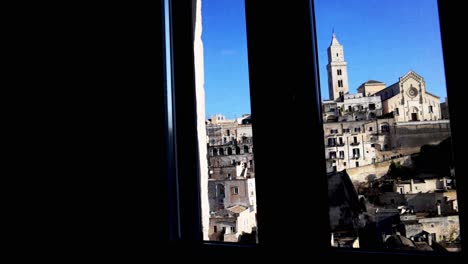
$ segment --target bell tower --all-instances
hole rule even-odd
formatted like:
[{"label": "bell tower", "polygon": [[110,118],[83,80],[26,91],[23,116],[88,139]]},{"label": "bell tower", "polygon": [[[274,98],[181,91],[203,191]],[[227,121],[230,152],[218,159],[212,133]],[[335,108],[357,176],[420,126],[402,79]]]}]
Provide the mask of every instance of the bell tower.
[{"label": "bell tower", "polygon": [[332,40],[330,45],[327,50],[328,56],[328,62],[327,67],[328,77],[329,99],[333,100],[337,100],[342,96],[349,93],[348,80],[347,68],[347,64],[344,58],[344,50],[342,45],[338,41],[336,37],[334,31],[332,34]]}]

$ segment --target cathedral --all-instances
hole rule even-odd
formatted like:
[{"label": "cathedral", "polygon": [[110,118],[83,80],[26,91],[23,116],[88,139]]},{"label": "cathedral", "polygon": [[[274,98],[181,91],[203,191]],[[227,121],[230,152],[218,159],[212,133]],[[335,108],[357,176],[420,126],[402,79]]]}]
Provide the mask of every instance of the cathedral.
[{"label": "cathedral", "polygon": [[[327,50],[328,56],[327,72],[328,78],[329,100],[323,101],[324,113],[325,113],[324,120],[329,122],[338,121],[350,121],[350,117],[354,120],[364,120],[377,118],[381,116],[387,117],[392,116],[396,122],[424,121],[441,119],[440,98],[430,93],[426,89],[426,85],[423,77],[411,70],[399,78],[397,82],[387,87],[384,83],[373,80],[369,80],[358,87],[358,93],[353,95],[349,94],[347,64],[344,57],[344,48],[338,41],[335,34],[333,32],[331,43]],[[354,115],[349,116],[349,112],[355,112]]]},{"label": "cathedral", "polygon": [[[329,99],[322,102],[325,152],[327,164],[327,172],[334,172],[382,162],[394,157],[405,155],[419,151],[420,145],[438,142],[440,138],[445,137],[445,130],[448,126],[448,120],[442,120],[440,98],[427,91],[424,78],[411,70],[399,78],[397,82],[389,86],[382,82],[374,80],[369,80],[360,85],[354,94],[349,93],[347,65],[344,55],[344,49],[333,32],[331,43],[327,50],[328,60],[327,68]],[[414,140],[412,135],[402,131],[412,131],[419,134],[422,127],[433,134],[418,135],[425,140]],[[441,126],[445,127],[443,133],[438,130]]]}]

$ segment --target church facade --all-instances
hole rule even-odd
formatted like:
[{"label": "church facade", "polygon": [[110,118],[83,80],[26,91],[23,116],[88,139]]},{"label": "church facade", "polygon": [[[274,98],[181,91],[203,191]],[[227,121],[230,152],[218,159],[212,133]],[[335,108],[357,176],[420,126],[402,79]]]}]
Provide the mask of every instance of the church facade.
[{"label": "church facade", "polygon": [[382,100],[384,113],[393,113],[396,122],[401,122],[439,120],[441,119],[440,98],[430,93],[426,89],[425,79],[413,71],[410,71],[398,79],[399,81],[382,90],[375,93],[375,95],[380,96]]}]

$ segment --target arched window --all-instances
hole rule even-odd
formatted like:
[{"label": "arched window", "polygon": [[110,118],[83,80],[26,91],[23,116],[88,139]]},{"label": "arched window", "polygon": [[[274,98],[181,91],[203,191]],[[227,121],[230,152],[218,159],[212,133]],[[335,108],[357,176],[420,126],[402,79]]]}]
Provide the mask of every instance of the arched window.
[{"label": "arched window", "polygon": [[227,152],[228,155],[232,155],[232,148],[230,147],[228,147]]},{"label": "arched window", "polygon": [[214,148],[213,151],[213,156],[217,156],[218,154],[218,152],[216,148]]},{"label": "arched window", "polygon": [[249,147],[246,145],[244,145],[244,153],[249,153]]},{"label": "arched window", "polygon": [[219,150],[219,155],[224,155],[224,150],[225,149],[221,148]]},{"label": "arched window", "polygon": [[240,147],[237,146],[236,149],[236,155],[239,155],[240,153]]}]

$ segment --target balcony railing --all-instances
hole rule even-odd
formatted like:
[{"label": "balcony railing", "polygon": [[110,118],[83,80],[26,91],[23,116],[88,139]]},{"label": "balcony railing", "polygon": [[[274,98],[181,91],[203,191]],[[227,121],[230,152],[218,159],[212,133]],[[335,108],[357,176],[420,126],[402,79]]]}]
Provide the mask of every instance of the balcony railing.
[{"label": "balcony railing", "polygon": [[353,142],[349,145],[354,146],[356,146],[360,144],[360,142]]}]

